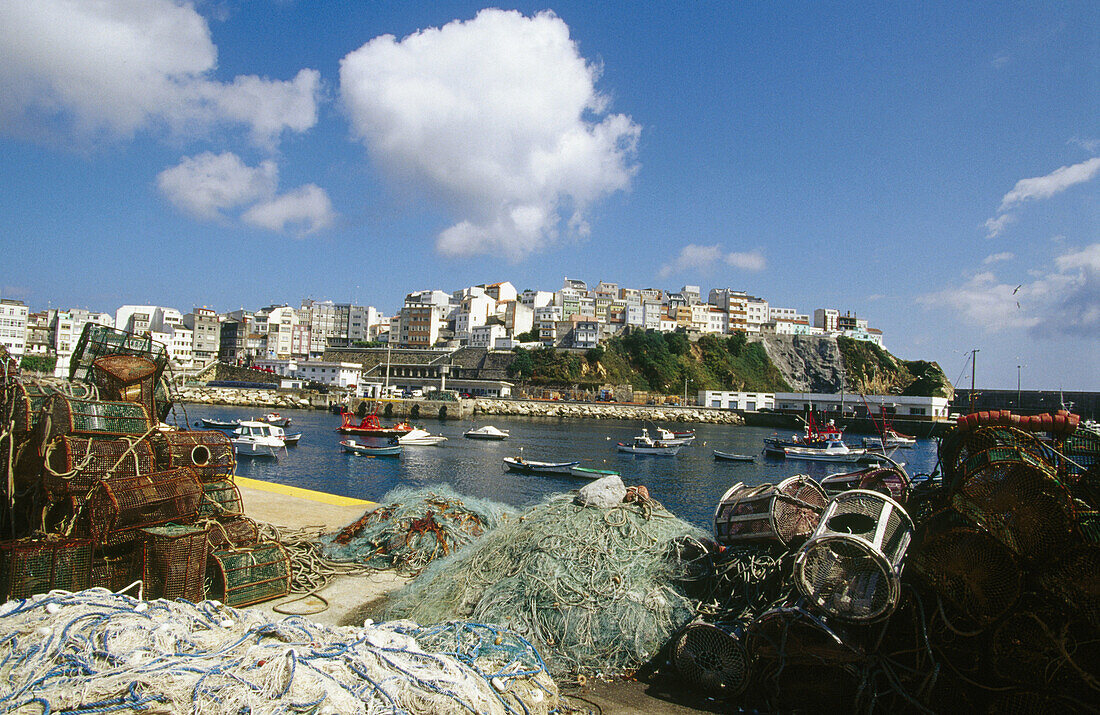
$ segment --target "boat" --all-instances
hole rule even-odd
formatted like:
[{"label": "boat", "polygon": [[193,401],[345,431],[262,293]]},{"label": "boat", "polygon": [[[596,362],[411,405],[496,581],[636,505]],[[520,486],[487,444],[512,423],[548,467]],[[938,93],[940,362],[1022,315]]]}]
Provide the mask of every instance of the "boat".
[{"label": "boat", "polygon": [[398,437],[408,434],[414,428],[406,422],[400,422],[388,428],[382,427],[377,415],[369,414],[363,417],[358,424],[354,424],[355,416],[350,413],[342,413],[342,425],[337,429],[339,433],[365,437]]},{"label": "boat", "polygon": [[852,448],[838,440],[833,440],[825,447],[784,447],[784,456],[789,459],[816,461],[854,463],[868,458],[867,450],[860,448]]},{"label": "boat", "polygon": [[713,455],[716,460],[748,462],[754,462],[756,458],[752,455],[745,455],[721,451],[717,450],[713,450]]},{"label": "boat", "polygon": [[424,429],[415,428],[406,434],[397,438],[398,444],[405,445],[432,446],[441,444],[448,439],[441,435],[432,435]]},{"label": "boat", "polygon": [[[659,427],[655,428],[655,439],[667,445],[690,445],[695,439],[695,434],[694,430],[685,432],[675,432]],[[642,433],[647,433],[644,429]]]},{"label": "boat", "polygon": [[764,450],[767,455],[783,457],[785,448],[792,447],[802,449],[824,449],[832,442],[841,442],[843,435],[843,429],[836,426],[832,419],[823,425],[816,425],[812,411],[804,421],[805,429],[802,435],[795,434],[786,439],[779,436],[765,437],[764,442]]},{"label": "boat", "polygon": [[302,435],[301,431],[296,433],[284,434],[283,437],[285,443],[288,447],[297,445]]},{"label": "boat", "polygon": [[487,425],[477,429],[472,429],[465,432],[464,437],[472,439],[501,440],[506,439],[509,435],[508,430],[501,430],[491,425]]},{"label": "boat", "polygon": [[339,442],[346,452],[364,456],[400,456],[402,449],[401,444],[391,445],[375,446],[363,445],[349,439]]},{"label": "boat", "polygon": [[882,449],[911,448],[915,446],[917,439],[913,437],[899,433],[889,427],[881,432],[880,436],[863,438],[864,447],[882,450]]},{"label": "boat", "polygon": [[240,426],[240,420],[225,421],[203,418],[201,421],[201,425],[205,428],[210,429],[229,430],[233,430]]},{"label": "boat", "polygon": [[570,475],[576,477],[590,479],[598,479],[610,476],[620,476],[620,472],[612,470],[596,469],[578,466],[574,466],[569,471]]},{"label": "boat", "polygon": [[291,418],[287,416],[283,416],[276,412],[271,412],[256,418],[256,421],[263,422],[276,426],[286,428],[291,422]]},{"label": "boat", "polygon": [[235,454],[239,456],[260,457],[270,457],[277,458],[280,451],[285,452],[286,447],[284,439],[280,436],[282,429],[260,421],[242,421],[231,438]]},{"label": "boat", "polygon": [[503,462],[506,470],[528,474],[546,474],[567,475],[571,474],[571,469],[579,465],[579,461],[567,462],[550,462],[531,460],[527,460],[521,457],[504,457]]},{"label": "boat", "polygon": [[673,456],[677,454],[683,446],[682,444],[668,444],[664,442],[652,439],[649,435],[647,430],[643,429],[643,434],[634,438],[633,442],[629,444],[618,442],[617,447],[618,451],[626,453],[661,456]]}]

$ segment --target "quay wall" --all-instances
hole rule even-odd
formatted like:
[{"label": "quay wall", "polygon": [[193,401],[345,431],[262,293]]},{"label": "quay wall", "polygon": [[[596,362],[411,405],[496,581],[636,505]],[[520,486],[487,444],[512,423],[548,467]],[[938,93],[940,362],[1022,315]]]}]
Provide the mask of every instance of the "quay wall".
[{"label": "quay wall", "polygon": [[507,400],[487,398],[474,398],[473,414],[517,416],[563,417],[576,418],[632,420],[648,420],[662,422],[701,422],[723,424],[744,424],[743,417],[731,411],[701,407],[680,407],[610,403],[583,403],[528,400]]}]

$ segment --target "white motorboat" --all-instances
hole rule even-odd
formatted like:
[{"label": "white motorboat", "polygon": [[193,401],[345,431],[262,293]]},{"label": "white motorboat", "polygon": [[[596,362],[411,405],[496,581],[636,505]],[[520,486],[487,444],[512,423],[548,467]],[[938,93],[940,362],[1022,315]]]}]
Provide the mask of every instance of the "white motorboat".
[{"label": "white motorboat", "polygon": [[528,460],[521,457],[507,457],[502,460],[508,471],[530,474],[548,474],[567,475],[571,474],[571,470],[579,465],[579,461],[565,462],[551,462]]},{"label": "white motorboat", "polygon": [[280,451],[285,453],[286,449],[282,428],[258,421],[242,421],[239,426],[234,432],[231,440],[236,456],[278,457]]},{"label": "white motorboat", "polygon": [[509,435],[508,430],[501,430],[491,425],[487,425],[477,429],[472,429],[465,432],[464,437],[472,439],[499,440],[506,439]]},{"label": "white motorboat", "polygon": [[868,458],[867,450],[860,448],[852,448],[842,441],[836,440],[830,440],[827,446],[822,448],[792,447],[785,447],[783,451],[786,458],[813,461],[854,463]]},{"label": "white motorboat", "polygon": [[283,428],[287,427],[291,422],[291,418],[272,411],[271,413],[267,413],[257,418],[257,421],[263,422],[269,424]]},{"label": "white motorboat", "polygon": [[626,453],[647,455],[664,456],[673,456],[677,454],[683,446],[682,444],[668,444],[662,441],[652,439],[649,435],[647,430],[643,429],[643,434],[634,438],[633,442],[629,444],[618,442],[617,447],[618,451]]},{"label": "white motorboat", "polygon": [[398,443],[402,445],[410,445],[429,446],[440,445],[448,439],[441,435],[432,435],[424,429],[414,428],[413,430],[397,438]]},{"label": "white motorboat", "polygon": [[884,448],[889,450],[899,448],[911,448],[915,446],[917,441],[915,437],[902,434],[888,428],[883,431],[881,436],[869,437],[864,437],[863,440],[864,447],[881,450]]},{"label": "white motorboat", "polygon": [[[663,444],[672,446],[677,445],[683,446],[691,444],[695,439],[695,435],[694,430],[683,432],[675,432],[659,427],[655,428],[655,439]],[[643,429],[643,435],[648,435],[647,431]]]}]

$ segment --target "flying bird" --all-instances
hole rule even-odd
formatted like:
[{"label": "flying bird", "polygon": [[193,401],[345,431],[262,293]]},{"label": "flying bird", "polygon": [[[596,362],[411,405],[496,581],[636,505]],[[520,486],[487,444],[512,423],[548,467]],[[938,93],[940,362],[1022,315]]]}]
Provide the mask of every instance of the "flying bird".
[{"label": "flying bird", "polygon": [[1019,284],[1013,291],[1013,295],[1014,295],[1019,291],[1022,286],[1022,284]]}]

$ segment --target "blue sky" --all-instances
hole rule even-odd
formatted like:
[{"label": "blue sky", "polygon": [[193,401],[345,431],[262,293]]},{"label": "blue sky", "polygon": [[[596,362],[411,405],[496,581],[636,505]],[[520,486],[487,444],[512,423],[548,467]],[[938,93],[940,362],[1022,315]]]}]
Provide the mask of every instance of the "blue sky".
[{"label": "blue sky", "polygon": [[393,312],[408,291],[510,280],[519,288],[558,289],[564,276],[638,287],[732,287],[811,314],[818,306],[852,311],[884,331],[886,347],[902,358],[937,360],[951,379],[969,387],[968,351],[978,349],[978,386],[1083,389],[1100,390],[1100,7],[1095,3],[578,3],[485,5],[465,3],[120,0],[109,3],[38,0],[0,4],[0,293],[36,309],[76,306],[108,311],[128,302],[228,310],[312,298],[360,302]]}]

